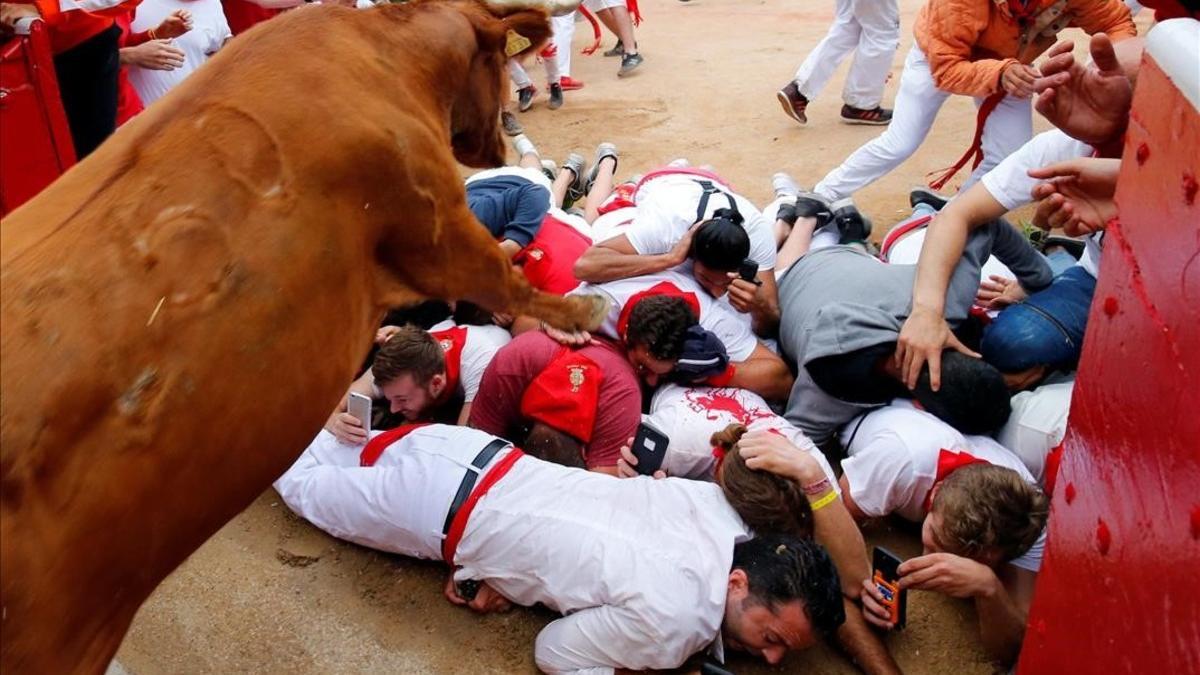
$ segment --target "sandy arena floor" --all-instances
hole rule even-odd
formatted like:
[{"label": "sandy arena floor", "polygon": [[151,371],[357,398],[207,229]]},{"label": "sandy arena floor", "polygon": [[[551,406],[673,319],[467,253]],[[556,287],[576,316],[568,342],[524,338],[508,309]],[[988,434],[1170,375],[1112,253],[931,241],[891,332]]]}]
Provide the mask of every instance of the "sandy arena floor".
[{"label": "sandy arena floor", "polygon": [[[140,611],[117,659],[129,673],[531,673],[533,638],[553,614],[543,609],[517,609],[505,615],[479,617],[449,604],[441,597],[444,567],[375,552],[332,539],[295,517],[271,489],[216,535],[165,582]],[[532,111],[519,116],[543,155],[560,161],[572,149],[591,156],[598,141],[614,141],[621,150],[620,174],[626,176],[683,155],[694,164],[711,163],[751,200],[768,201],[771,173],[785,169],[804,185],[811,185],[881,129],[840,123],[838,116],[845,65],[809,110],[810,124],[803,129],[783,114],[773,95],[824,34],[832,18],[832,1],[746,0],[640,0],[647,21],[637,30],[645,64],[631,78],[617,79],[618,59],[577,54],[592,39],[588,24],[577,24],[572,75],[586,82],[586,89],[568,93],[564,108],[548,111],[543,87]],[[993,670],[977,641],[974,609],[967,603],[919,592],[910,599],[909,628],[890,638],[890,647],[905,672],[973,674]],[[922,150],[896,171],[856,195],[860,207],[876,222],[875,238],[908,213],[908,191],[929,172],[951,165],[966,148],[974,129],[975,110],[970,100],[954,97],[946,104]],[[736,672],[854,673],[854,669],[834,651],[820,648],[792,656],[775,670],[736,656],[727,665]],[[884,544],[906,557],[920,553],[917,532],[882,523],[867,530],[868,544]],[[884,103],[892,101],[920,0],[902,0],[901,40]],[[540,65],[528,68],[536,83],[545,79]],[[604,50],[616,40],[608,35]]]}]

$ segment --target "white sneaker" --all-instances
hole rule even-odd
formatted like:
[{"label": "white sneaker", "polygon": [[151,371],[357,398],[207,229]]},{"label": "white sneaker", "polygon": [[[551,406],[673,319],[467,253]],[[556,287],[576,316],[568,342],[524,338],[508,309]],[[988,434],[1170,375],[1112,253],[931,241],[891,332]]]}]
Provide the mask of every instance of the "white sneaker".
[{"label": "white sneaker", "polygon": [[527,154],[539,155],[535,145],[532,142],[525,134],[520,134],[513,139],[513,146],[520,157]]},{"label": "white sneaker", "polygon": [[667,166],[673,168],[687,168],[691,166],[689,161],[685,158],[677,158],[667,163]]},{"label": "white sneaker", "polygon": [[782,172],[772,175],[772,186],[777,198],[788,196],[797,196],[801,191],[799,186],[791,176]]}]

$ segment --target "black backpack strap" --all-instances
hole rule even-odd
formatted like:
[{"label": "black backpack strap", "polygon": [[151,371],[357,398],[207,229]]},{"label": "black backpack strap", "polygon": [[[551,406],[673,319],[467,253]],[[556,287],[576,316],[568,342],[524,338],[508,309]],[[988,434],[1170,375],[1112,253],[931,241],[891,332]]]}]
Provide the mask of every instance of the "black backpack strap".
[{"label": "black backpack strap", "polygon": [[698,223],[703,220],[706,213],[710,197],[714,194],[721,194],[725,196],[732,210],[740,213],[732,196],[728,193],[715,186],[711,181],[703,180],[694,180],[702,189],[702,194],[698,204],[697,213],[695,218],[692,224]]}]

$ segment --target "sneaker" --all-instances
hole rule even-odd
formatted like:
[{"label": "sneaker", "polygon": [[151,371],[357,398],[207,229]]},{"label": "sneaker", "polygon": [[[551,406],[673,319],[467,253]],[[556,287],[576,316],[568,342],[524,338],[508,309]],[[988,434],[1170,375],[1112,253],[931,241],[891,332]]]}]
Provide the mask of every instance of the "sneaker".
[{"label": "sneaker", "polygon": [[566,198],[568,203],[572,203],[584,197],[584,184],[585,178],[584,169],[586,165],[584,157],[577,153],[571,153],[562,165],[562,170],[571,172],[573,176],[572,183],[568,186]]},{"label": "sneaker", "polygon": [[607,57],[611,57],[624,56],[625,54],[622,41],[618,40],[615,46],[611,49],[603,53],[603,56]]},{"label": "sneaker", "polygon": [[566,75],[560,76],[560,83],[563,90],[576,90],[584,88],[585,83]]},{"label": "sneaker", "polygon": [[561,83],[553,83],[549,85],[549,108],[553,110],[560,108],[563,104],[564,100],[563,88]]},{"label": "sneaker", "polygon": [[839,244],[846,244],[858,242],[866,242],[870,234],[872,227],[870,220],[861,214],[850,198],[846,198],[833,203],[831,207],[832,216],[840,234]]},{"label": "sneaker", "polygon": [[536,147],[528,137],[522,133],[513,138],[513,146],[519,157],[528,154],[538,155],[539,154]]},{"label": "sneaker", "polygon": [[[819,230],[834,221],[834,215],[829,202],[818,193],[800,190],[796,196],[795,209],[798,216],[815,218],[817,222],[814,231]],[[869,234],[870,226],[868,221],[867,231]]]},{"label": "sneaker", "polygon": [[[1072,238],[1064,236],[1054,235],[1048,235],[1043,238],[1038,247],[1044,254],[1049,252],[1056,247],[1061,248],[1077,260],[1081,259],[1087,245],[1083,239]],[[1039,229],[1038,232],[1045,232]]]},{"label": "sneaker", "polygon": [[807,124],[806,108],[809,102],[807,98],[800,93],[798,85],[793,81],[777,92],[777,99],[780,103],[785,113],[803,125]]},{"label": "sneaker", "polygon": [[[585,194],[590,190],[599,171],[602,160],[606,158],[612,158],[615,164],[619,161],[617,149],[615,145],[609,142],[605,142],[598,145],[592,168],[585,181],[583,191]],[[614,177],[616,173],[616,166],[614,166],[613,171]]]},{"label": "sneaker", "polygon": [[629,74],[642,64],[645,59],[638,53],[627,54],[622,57],[621,67],[618,72],[618,77],[623,77]]},{"label": "sneaker", "polygon": [[513,137],[523,134],[524,130],[522,125],[518,122],[514,114],[504,110],[501,114],[501,122],[504,134]]},{"label": "sneaker", "polygon": [[800,191],[799,186],[791,176],[782,172],[772,175],[772,185],[776,198],[787,196],[796,196]]},{"label": "sneaker", "polygon": [[878,106],[873,109],[860,109],[847,105],[843,105],[841,112],[841,117],[844,122],[851,124],[881,126],[889,124],[892,118],[892,110],[883,108]]},{"label": "sneaker", "polygon": [[518,108],[520,112],[525,112],[531,108],[536,89],[531,85],[529,86],[523,87],[518,90]]},{"label": "sneaker", "polygon": [[553,183],[556,179],[559,170],[557,165],[552,159],[541,159],[541,169],[544,175]]},{"label": "sneaker", "polygon": [[674,168],[686,168],[690,167],[690,162],[685,158],[678,158],[668,162],[666,166]]},{"label": "sneaker", "polygon": [[921,204],[925,204],[938,211],[942,210],[950,199],[930,189],[922,187],[918,187],[910,191],[910,207],[915,208]]}]

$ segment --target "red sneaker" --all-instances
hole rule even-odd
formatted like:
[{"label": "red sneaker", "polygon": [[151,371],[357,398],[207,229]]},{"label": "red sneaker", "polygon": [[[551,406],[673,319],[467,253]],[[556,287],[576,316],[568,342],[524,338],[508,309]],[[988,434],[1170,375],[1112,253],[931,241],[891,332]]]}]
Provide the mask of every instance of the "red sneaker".
[{"label": "red sneaker", "polygon": [[583,82],[564,75],[560,79],[560,83],[564,91],[565,90],[576,90],[581,89],[585,86]]}]

